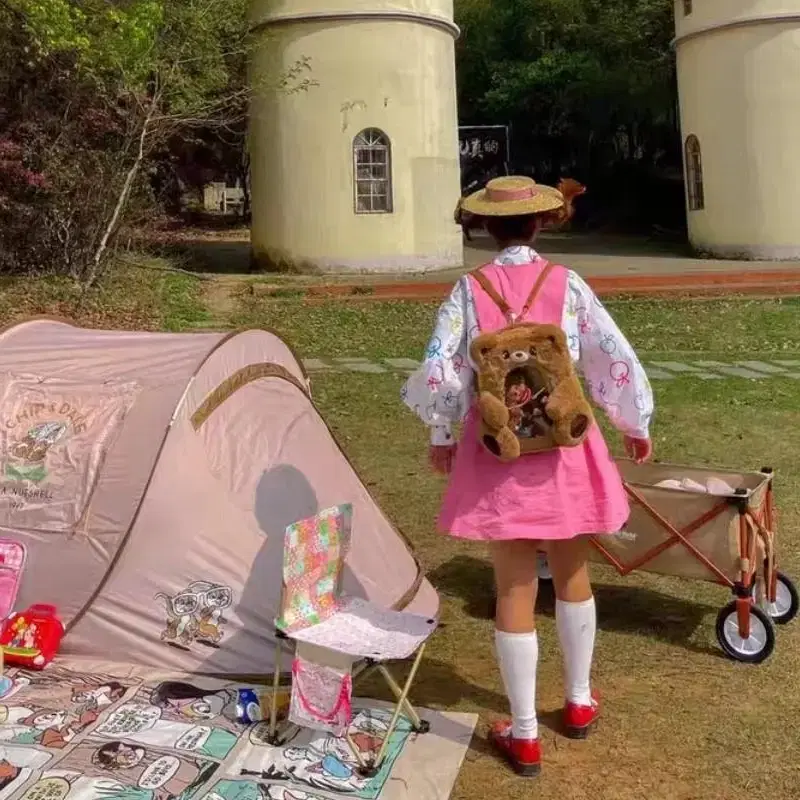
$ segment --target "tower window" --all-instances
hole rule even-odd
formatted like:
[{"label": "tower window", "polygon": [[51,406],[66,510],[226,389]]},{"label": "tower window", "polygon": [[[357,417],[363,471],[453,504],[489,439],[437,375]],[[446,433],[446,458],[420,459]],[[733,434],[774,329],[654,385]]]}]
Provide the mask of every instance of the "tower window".
[{"label": "tower window", "polygon": [[683,0],[683,11],[685,17],[691,14],[693,10],[693,0]]},{"label": "tower window", "polygon": [[355,183],[355,214],[389,213],[393,211],[391,163],[391,144],[389,138],[380,130],[373,128],[362,130],[355,138],[353,144],[354,175]]},{"label": "tower window", "polygon": [[685,149],[686,181],[688,198],[689,211],[704,210],[704,186],[700,144],[698,139],[695,135],[691,135],[686,138]]}]

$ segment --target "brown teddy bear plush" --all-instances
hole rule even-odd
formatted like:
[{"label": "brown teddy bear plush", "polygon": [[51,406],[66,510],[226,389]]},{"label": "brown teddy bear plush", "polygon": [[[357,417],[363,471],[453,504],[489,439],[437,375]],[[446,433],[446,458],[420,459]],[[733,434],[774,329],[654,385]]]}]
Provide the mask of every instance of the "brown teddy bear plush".
[{"label": "brown teddy bear plush", "polygon": [[478,407],[481,418],[481,440],[486,448],[503,461],[512,461],[524,453],[533,453],[556,448],[577,446],[583,442],[593,421],[593,415],[573,366],[565,333],[557,325],[520,323],[476,337],[471,346],[471,355],[478,368],[477,381]]}]

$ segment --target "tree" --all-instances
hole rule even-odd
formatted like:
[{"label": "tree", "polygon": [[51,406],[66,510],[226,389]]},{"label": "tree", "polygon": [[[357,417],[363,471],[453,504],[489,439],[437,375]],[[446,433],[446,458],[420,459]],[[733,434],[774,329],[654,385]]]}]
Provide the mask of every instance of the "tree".
[{"label": "tree", "polygon": [[[623,184],[644,185],[646,175],[666,164],[680,163],[674,68],[670,43],[673,33],[672,0],[456,0],[456,18],[463,31],[458,47],[459,105],[464,124],[510,123],[517,167],[536,173],[537,179],[552,180],[563,174],[574,173],[590,186],[590,197],[598,198],[598,188],[621,217],[625,203]],[[641,197],[630,197],[629,206],[638,213],[642,208]]]},{"label": "tree", "polygon": [[[0,13],[5,12],[5,28],[19,31],[17,45],[24,68],[11,71],[5,78],[5,94],[20,98],[5,120],[0,119],[0,139],[26,151],[19,161],[27,165],[35,164],[43,182],[38,200],[48,227],[58,217],[59,237],[75,242],[78,196],[66,207],[60,207],[54,192],[48,207],[46,185],[58,184],[79,195],[88,191],[81,176],[89,165],[96,170],[91,198],[97,222],[79,234],[84,241],[91,241],[91,257],[87,257],[85,243],[68,258],[67,272],[87,286],[98,280],[133,199],[147,190],[142,177],[149,158],[171,140],[189,130],[243,130],[249,92],[244,80],[248,50],[246,0],[133,0],[116,4],[101,0],[0,0]],[[305,87],[308,66],[303,62],[293,74],[293,89]],[[24,129],[35,124],[42,131],[36,146],[27,145]],[[51,77],[43,86],[40,78],[44,75]],[[59,131],[52,123],[60,117]]]}]

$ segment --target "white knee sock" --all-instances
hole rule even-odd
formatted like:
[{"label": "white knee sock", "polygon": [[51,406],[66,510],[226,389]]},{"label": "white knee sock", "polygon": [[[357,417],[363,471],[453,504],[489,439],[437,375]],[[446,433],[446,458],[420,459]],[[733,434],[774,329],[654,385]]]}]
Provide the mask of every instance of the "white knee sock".
[{"label": "white knee sock", "polygon": [[538,658],[538,638],[536,632],[519,634],[495,630],[496,650],[501,673],[510,705],[512,718],[512,736],[516,739],[534,739],[538,737],[538,726],[535,703],[537,666]]},{"label": "white knee sock", "polygon": [[556,600],[556,626],[564,662],[564,671],[565,693],[567,701],[587,706],[592,704],[590,680],[596,629],[596,601],[592,598],[584,602],[573,603]]}]

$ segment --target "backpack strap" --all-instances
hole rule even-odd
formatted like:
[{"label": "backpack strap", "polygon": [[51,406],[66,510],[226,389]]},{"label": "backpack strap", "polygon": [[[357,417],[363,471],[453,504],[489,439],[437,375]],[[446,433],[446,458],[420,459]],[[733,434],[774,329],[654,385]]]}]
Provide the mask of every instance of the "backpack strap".
[{"label": "backpack strap", "polygon": [[489,280],[483,273],[481,268],[479,268],[470,273],[470,274],[480,286],[483,290],[498,307],[506,318],[510,318],[514,313],[506,301],[497,291]]},{"label": "backpack strap", "polygon": [[551,262],[547,261],[534,284],[519,314],[515,314],[505,299],[500,295],[492,284],[483,273],[481,268],[469,273],[498,307],[507,319],[513,322],[526,316],[538,295],[554,266]]}]

